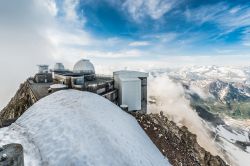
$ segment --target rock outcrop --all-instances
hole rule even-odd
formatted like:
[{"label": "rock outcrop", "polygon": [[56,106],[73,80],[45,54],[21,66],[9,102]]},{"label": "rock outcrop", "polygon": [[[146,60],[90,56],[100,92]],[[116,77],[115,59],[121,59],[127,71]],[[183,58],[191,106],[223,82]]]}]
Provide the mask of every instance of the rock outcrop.
[{"label": "rock outcrop", "polygon": [[203,148],[197,143],[196,135],[190,133],[186,127],[178,127],[174,122],[170,121],[162,114],[149,114],[143,115],[145,114],[134,113],[136,114],[132,114],[137,120],[141,126],[162,153],[162,154],[168,158],[170,163],[175,166],[226,166],[227,164],[218,156],[214,156]]},{"label": "rock outcrop", "polygon": [[0,148],[0,165],[3,166],[24,166],[24,161],[23,148],[21,144],[17,144],[13,143],[12,144],[8,144],[1,147]]},{"label": "rock outcrop", "polygon": [[30,106],[34,104],[34,101],[31,100],[30,92],[28,83],[27,81],[20,85],[20,86],[18,90],[15,95],[8,104],[0,113],[0,127],[4,127],[9,125],[12,123],[26,111]]}]

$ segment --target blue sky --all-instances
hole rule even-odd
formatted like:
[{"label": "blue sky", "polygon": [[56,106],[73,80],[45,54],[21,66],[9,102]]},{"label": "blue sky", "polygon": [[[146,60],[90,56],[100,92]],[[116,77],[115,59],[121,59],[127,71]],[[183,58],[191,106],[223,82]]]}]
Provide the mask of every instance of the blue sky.
[{"label": "blue sky", "polygon": [[[37,49],[42,56],[37,56],[34,60],[40,59],[39,63],[48,63],[61,62],[66,63],[71,67],[79,58],[89,58],[97,64],[101,64],[109,62],[110,65],[127,62],[136,65],[140,63],[149,64],[154,64],[157,68],[159,63],[164,66],[168,66],[174,64],[183,65],[181,64],[192,65],[198,64],[213,65],[223,64],[234,65],[250,65],[250,1],[244,0],[226,0],[222,1],[216,0],[209,0],[205,1],[197,0],[45,0],[41,1],[31,0],[23,0],[21,4],[18,0],[3,0],[0,5],[0,20],[2,24],[0,30],[1,34],[9,34],[4,38],[0,39],[5,44],[10,44],[4,48],[16,48],[8,50],[16,50],[20,53],[19,47],[26,51],[23,55],[28,59],[34,57],[34,51]],[[20,47],[19,38],[22,44],[27,44],[27,46]],[[0,50],[3,56],[7,53]],[[13,57],[17,56],[13,52]],[[5,40],[12,40],[8,42]],[[16,47],[12,45],[15,43]],[[32,46],[36,47],[31,49]]]},{"label": "blue sky", "polygon": [[[92,50],[96,50],[105,52],[114,53],[113,59],[118,52],[128,52],[132,51],[135,55],[132,59],[164,59],[169,56],[218,56],[222,55],[233,56],[239,55],[244,56],[249,56],[250,44],[250,1],[244,0],[239,0],[235,1],[229,0],[225,1],[211,0],[207,1],[193,0],[101,0],[82,0],[78,1],[70,1],[74,5],[73,9],[75,13],[75,19],[79,22],[76,26],[96,40],[104,42],[103,46],[100,44],[94,44],[82,47],[85,51]],[[67,11],[64,7],[64,1],[56,1],[58,11],[56,17],[60,20],[66,19]],[[72,45],[76,48],[81,48],[81,43],[80,45]],[[124,58],[120,55],[115,58]]]}]

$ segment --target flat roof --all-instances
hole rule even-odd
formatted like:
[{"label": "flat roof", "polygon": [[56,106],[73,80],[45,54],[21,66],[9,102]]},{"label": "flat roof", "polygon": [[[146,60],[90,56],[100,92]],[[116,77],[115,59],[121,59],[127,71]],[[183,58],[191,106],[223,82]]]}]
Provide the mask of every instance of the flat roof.
[{"label": "flat roof", "polygon": [[150,75],[148,73],[144,72],[137,71],[127,70],[119,70],[121,71],[117,71],[113,72],[114,75],[118,75],[126,77],[147,77]]},{"label": "flat roof", "polygon": [[104,84],[105,83],[114,81],[112,77],[98,77],[98,76],[94,79],[96,80],[87,81],[86,79],[85,83],[88,85],[93,84]]},{"label": "flat roof", "polygon": [[48,93],[49,95],[48,90],[53,83],[34,83],[33,81],[29,80],[30,87],[37,100],[38,100],[48,95]]},{"label": "flat roof", "polygon": [[124,82],[129,82],[136,81],[140,81],[140,79],[139,78],[135,78],[131,77],[133,78],[127,77],[119,77],[120,80]]},{"label": "flat roof", "polygon": [[56,74],[64,76],[82,76],[85,74],[78,73],[74,73],[70,71],[54,71],[55,73]]}]

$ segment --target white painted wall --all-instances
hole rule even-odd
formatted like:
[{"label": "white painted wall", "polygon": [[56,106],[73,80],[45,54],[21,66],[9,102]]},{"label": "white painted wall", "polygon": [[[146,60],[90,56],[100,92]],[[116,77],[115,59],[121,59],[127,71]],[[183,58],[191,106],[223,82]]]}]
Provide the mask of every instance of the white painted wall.
[{"label": "white painted wall", "polygon": [[128,110],[131,111],[137,110],[141,110],[141,80],[137,78],[123,78],[123,77],[119,79],[119,85],[120,83],[119,92],[119,96],[120,104],[129,106],[128,107]]}]

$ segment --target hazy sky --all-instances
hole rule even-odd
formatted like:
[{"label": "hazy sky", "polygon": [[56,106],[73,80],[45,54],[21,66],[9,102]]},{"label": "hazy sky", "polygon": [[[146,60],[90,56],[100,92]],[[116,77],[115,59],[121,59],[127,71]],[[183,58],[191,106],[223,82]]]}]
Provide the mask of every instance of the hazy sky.
[{"label": "hazy sky", "polygon": [[238,1],[226,0],[221,1],[217,0],[202,1],[198,0],[20,0],[0,0],[0,68],[2,72],[0,79],[1,84],[0,95],[0,109],[6,103],[16,90],[19,84],[24,81],[27,77],[35,73],[37,64],[47,64],[51,65],[57,62],[62,62],[70,69],[79,58],[87,58],[92,60],[96,66],[98,72],[103,72],[107,67],[111,70],[115,68],[123,68],[124,66],[142,68],[148,66],[153,68],[180,65],[206,64],[229,65],[250,65],[250,1],[236,0]]}]

